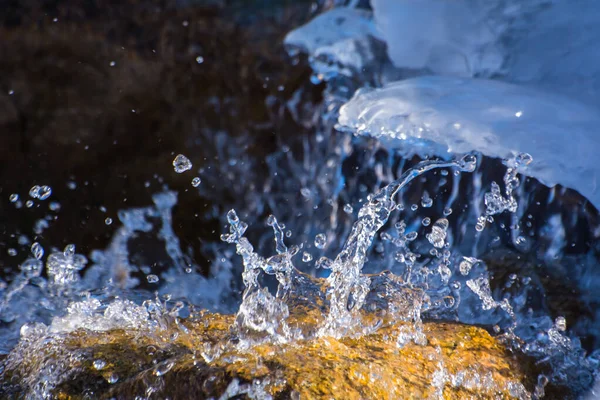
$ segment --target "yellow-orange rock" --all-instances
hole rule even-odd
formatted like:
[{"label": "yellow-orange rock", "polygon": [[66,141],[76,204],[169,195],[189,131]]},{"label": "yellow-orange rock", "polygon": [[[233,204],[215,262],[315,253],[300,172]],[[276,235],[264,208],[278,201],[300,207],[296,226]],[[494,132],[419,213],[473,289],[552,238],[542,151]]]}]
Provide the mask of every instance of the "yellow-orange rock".
[{"label": "yellow-orange rock", "polygon": [[28,342],[24,341],[4,360],[0,398],[18,398],[44,388],[57,399],[107,398],[146,398],[195,399],[210,398],[373,399],[483,399],[528,398],[529,381],[519,363],[500,343],[481,328],[448,323],[424,323],[423,330],[427,338],[427,345],[418,345],[410,342],[401,347],[396,344],[399,331],[408,327],[404,323],[383,327],[372,334],[356,338],[340,338],[324,337],[284,344],[262,343],[243,349],[233,328],[234,316],[205,313],[198,317],[165,327],[161,330],[136,329],[99,332],[80,330],[70,333],[54,334]]}]

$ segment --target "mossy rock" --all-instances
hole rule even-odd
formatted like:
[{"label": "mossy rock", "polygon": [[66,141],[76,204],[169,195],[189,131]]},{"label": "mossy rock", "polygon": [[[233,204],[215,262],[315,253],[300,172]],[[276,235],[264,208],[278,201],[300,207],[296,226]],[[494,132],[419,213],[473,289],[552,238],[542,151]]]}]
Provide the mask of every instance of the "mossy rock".
[{"label": "mossy rock", "polygon": [[[397,343],[398,334],[411,326],[401,323],[381,327],[371,335],[343,338],[323,337],[276,344],[271,341],[256,341],[250,346],[240,338],[234,323],[234,316],[204,313],[182,321],[172,320],[159,329],[140,329],[97,331],[78,330],[74,332],[47,334],[23,340],[4,361],[0,397],[14,399],[45,389],[57,399],[110,398],[168,398],[172,399],[245,398],[286,398],[392,399],[405,398],[484,399],[529,398],[530,382],[518,360],[484,329],[466,325],[431,322],[422,325],[428,344],[419,346],[411,341],[400,347]],[[309,316],[306,321],[309,325],[315,319]]]}]

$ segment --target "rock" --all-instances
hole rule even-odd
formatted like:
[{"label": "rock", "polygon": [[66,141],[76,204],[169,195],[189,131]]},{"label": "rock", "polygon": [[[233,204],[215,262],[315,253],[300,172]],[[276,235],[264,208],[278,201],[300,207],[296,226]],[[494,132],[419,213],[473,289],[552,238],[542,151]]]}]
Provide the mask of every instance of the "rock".
[{"label": "rock", "polygon": [[[284,344],[260,341],[251,346],[238,335],[232,315],[202,313],[184,320],[165,319],[162,328],[150,329],[143,327],[128,330],[88,331],[81,329],[65,333],[27,332],[17,347],[4,361],[2,367],[0,393],[1,398],[20,398],[24,393],[39,398],[45,392],[58,399],[101,398],[133,398],[137,396],[168,396],[172,399],[193,398],[333,398],[356,399],[440,398],[475,398],[480,399],[529,398],[530,381],[518,360],[485,330],[477,327],[445,323],[424,323],[423,330],[427,338],[426,346],[410,342],[401,347],[397,345],[398,334],[410,327],[403,322],[385,326],[368,336],[338,338],[324,337]],[[315,320],[309,314],[295,322],[310,325]]]}]

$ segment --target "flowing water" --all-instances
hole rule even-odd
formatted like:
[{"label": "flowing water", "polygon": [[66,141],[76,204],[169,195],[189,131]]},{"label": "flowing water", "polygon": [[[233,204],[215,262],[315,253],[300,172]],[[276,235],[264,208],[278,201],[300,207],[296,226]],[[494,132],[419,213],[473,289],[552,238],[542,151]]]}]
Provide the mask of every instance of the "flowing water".
[{"label": "flowing water", "polygon": [[[29,257],[19,265],[19,272],[0,285],[0,351],[7,355],[19,341],[82,329],[103,331],[115,328],[160,329],[166,315],[185,318],[200,308],[237,315],[233,327],[241,338],[235,345],[241,352],[263,342],[288,343],[307,338],[361,336],[377,331],[385,322],[406,321],[412,326],[396,338],[399,348],[411,341],[420,345],[428,341],[421,328],[424,320],[451,321],[485,326],[514,350],[532,357],[539,374],[532,398],[542,398],[548,387],[565,387],[577,396],[591,388],[600,361],[600,320],[593,311],[600,300],[594,289],[599,282],[596,238],[600,233],[599,212],[577,193],[559,186],[548,188],[534,178],[523,175],[536,156],[519,152],[500,161],[478,153],[440,155],[439,143],[408,140],[397,148],[373,139],[336,129],[341,108],[360,86],[376,86],[405,72],[373,66],[390,64],[373,38],[362,38],[353,44],[362,56],[358,71],[350,61],[331,60],[326,52],[311,56],[314,84],[327,83],[322,102],[309,111],[301,104],[308,91],[300,87],[289,104],[273,104],[273,112],[289,112],[297,122],[314,130],[314,135],[285,138],[265,160],[254,160],[245,151],[248,138],[234,138],[223,132],[215,133],[216,161],[195,169],[189,156],[178,154],[173,161],[174,172],[189,176],[190,188],[219,205],[202,218],[220,218],[223,230],[201,249],[211,257],[210,276],[203,276],[173,231],[172,210],[177,204],[177,193],[167,190],[153,195],[151,207],[121,209],[117,221],[105,220],[115,228],[110,246],[87,255],[77,253],[77,240],[60,250],[51,243],[32,243]],[[31,374],[29,398],[47,398],[53,387],[70,376],[59,366]],[[52,201],[50,186],[33,186],[29,194],[13,194],[10,201],[20,207],[34,201]],[[319,323],[311,329],[295,324],[294,314],[317,311]],[[561,304],[565,278],[567,288],[576,292],[576,305]],[[201,353],[207,362],[219,357],[222,348],[209,346]],[[253,170],[262,161],[268,166],[269,176],[258,178]],[[7,362],[18,363],[20,354],[12,352]],[[232,177],[234,184],[225,188],[222,177]],[[363,317],[385,312],[385,319]],[[293,60],[299,56],[296,48],[289,49]],[[326,278],[324,288],[313,278]]]}]

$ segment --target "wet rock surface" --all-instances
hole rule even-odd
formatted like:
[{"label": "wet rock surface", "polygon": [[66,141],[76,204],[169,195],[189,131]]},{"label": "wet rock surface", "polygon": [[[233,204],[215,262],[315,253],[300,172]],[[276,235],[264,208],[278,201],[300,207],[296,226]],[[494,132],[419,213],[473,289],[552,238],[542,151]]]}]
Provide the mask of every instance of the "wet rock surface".
[{"label": "wet rock surface", "polygon": [[[425,323],[426,346],[410,342],[399,348],[395,340],[406,326],[401,323],[381,328],[373,334],[356,338],[340,338],[323,337],[289,344],[259,343],[249,347],[243,346],[235,329],[231,328],[234,318],[229,315],[201,313],[195,317],[176,323],[172,320],[161,329],[147,331],[142,328],[101,331],[78,330],[69,332],[26,337],[5,361],[3,375],[8,385],[3,386],[3,398],[18,398],[39,388],[35,386],[42,379],[54,398],[63,399],[94,398],[133,398],[137,396],[167,396],[173,399],[196,398],[291,398],[315,398],[378,399],[442,397],[446,399],[482,399],[527,398],[530,381],[520,362],[484,329],[464,325],[440,323]],[[312,319],[309,313],[296,321],[304,326],[312,324]]]}]

